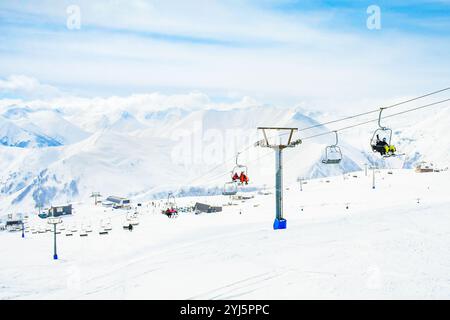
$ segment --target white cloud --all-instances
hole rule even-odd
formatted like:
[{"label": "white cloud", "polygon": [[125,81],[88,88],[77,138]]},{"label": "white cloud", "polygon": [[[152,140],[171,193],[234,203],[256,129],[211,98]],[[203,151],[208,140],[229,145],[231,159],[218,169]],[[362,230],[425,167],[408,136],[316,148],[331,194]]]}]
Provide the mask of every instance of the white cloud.
[{"label": "white cloud", "polygon": [[[32,75],[40,79],[47,79],[62,88],[94,96],[127,95],[157,91],[169,94],[199,91],[212,96],[232,96],[238,99],[249,95],[260,101],[276,104],[293,104],[302,101],[313,105],[340,108],[349,107],[348,101],[355,101],[354,106],[364,100],[370,107],[384,99],[424,92],[448,85],[450,75],[449,42],[437,37],[394,32],[386,27],[376,33],[367,33],[364,17],[365,9],[361,11],[361,30],[338,29],[334,31],[322,26],[333,19],[333,12],[298,12],[287,15],[280,12],[267,11],[251,5],[252,2],[203,0],[187,1],[81,1],[76,2],[81,7],[82,27],[80,31],[65,30],[65,7],[72,1],[53,1],[29,2],[20,5],[9,2],[8,6],[26,15],[38,11],[40,22],[59,23],[62,29],[37,30],[24,28],[9,32],[8,45],[0,54],[0,77],[19,73]],[[154,37],[153,33],[195,38],[190,41]],[[224,41],[222,45],[194,42],[197,38]],[[9,47],[14,48],[15,53],[7,53]]]},{"label": "white cloud", "polygon": [[40,99],[28,99],[4,100],[0,99],[0,106],[8,106],[8,102],[16,104],[23,104],[36,109],[63,109],[66,114],[77,114],[85,112],[112,113],[120,114],[123,111],[129,111],[135,114],[144,114],[148,112],[162,111],[174,108],[190,110],[199,110],[212,109],[219,110],[245,108],[262,105],[257,100],[247,96],[240,98],[235,96],[227,102],[214,101],[206,94],[199,92],[194,92],[183,94],[165,94],[154,92],[155,93],[135,94],[124,96],[96,97],[85,97],[66,95],[54,98]]},{"label": "white cloud", "polygon": [[154,91],[154,93],[136,94],[125,96],[95,97],[90,98],[70,95],[63,95],[56,97],[51,97],[36,99],[0,99],[0,113],[3,112],[11,106],[26,106],[34,110],[60,110],[66,119],[76,124],[85,130],[92,132],[98,130],[104,120],[114,121],[120,118],[124,111],[131,113],[140,120],[145,121],[146,116],[154,112],[165,112],[171,108],[171,112],[178,114],[179,110],[194,111],[211,109],[218,110],[225,110],[246,108],[263,105],[256,100],[249,97],[245,97],[241,98],[235,97],[226,102],[221,102],[215,101],[205,94],[200,92],[194,92],[183,94],[162,94]]},{"label": "white cloud", "polygon": [[0,79],[0,94],[4,94],[12,96],[16,95],[25,98],[47,98],[56,96],[61,94],[59,90],[52,86],[45,84],[40,83],[37,79],[23,75],[12,75],[5,79]]}]

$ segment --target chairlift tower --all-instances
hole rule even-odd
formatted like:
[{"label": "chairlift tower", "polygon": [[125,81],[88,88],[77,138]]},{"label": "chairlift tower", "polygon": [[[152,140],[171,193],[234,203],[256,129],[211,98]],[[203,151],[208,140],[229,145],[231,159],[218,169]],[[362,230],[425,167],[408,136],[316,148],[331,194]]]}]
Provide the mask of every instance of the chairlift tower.
[{"label": "chairlift tower", "polygon": [[58,260],[57,249],[56,240],[57,230],[56,225],[62,223],[62,222],[61,218],[57,217],[49,217],[47,221],[49,225],[50,224],[53,225],[54,229],[53,234],[54,232],[54,253],[53,258],[54,260]]},{"label": "chairlift tower", "polygon": [[372,169],[373,176],[372,183],[372,189],[375,189],[376,188],[375,179],[375,175],[377,169],[379,169],[375,166],[372,166],[371,170]]},{"label": "chairlift tower", "polygon": [[101,193],[99,192],[92,192],[91,196],[89,196],[94,198],[94,204],[97,205],[98,201],[97,199],[100,197],[102,197]]},{"label": "chairlift tower", "polygon": [[300,191],[303,191],[303,181],[306,179],[302,177],[298,177],[297,179],[297,183],[298,181],[300,186]]},{"label": "chairlift tower", "polygon": [[[286,221],[283,216],[283,176],[282,153],[285,148],[292,148],[302,143],[301,139],[299,139],[292,141],[293,133],[299,130],[296,128],[270,127],[258,127],[258,130],[262,131],[264,138],[256,143],[255,146],[259,146],[273,149],[275,152],[275,190],[276,214],[274,224],[273,226],[274,230],[281,229],[286,229],[287,226]],[[286,135],[288,136],[287,143],[281,143],[281,138]],[[268,131],[278,134],[274,137],[268,137]],[[268,140],[275,138],[274,143]]]}]

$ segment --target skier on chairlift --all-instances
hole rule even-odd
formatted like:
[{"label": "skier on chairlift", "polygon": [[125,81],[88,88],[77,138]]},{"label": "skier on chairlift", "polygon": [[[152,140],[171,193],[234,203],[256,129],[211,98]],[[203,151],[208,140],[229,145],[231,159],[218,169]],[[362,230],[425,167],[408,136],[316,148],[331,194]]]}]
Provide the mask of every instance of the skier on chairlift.
[{"label": "skier on chairlift", "polygon": [[396,151],[396,149],[394,145],[389,145],[386,140],[386,138],[383,138],[381,141],[378,134],[376,137],[377,138],[375,148],[380,154],[384,156],[384,155],[388,154],[393,155]]},{"label": "skier on chairlift", "polygon": [[241,180],[240,179],[240,177],[236,171],[232,177],[232,180],[233,182]]},{"label": "skier on chairlift", "polygon": [[240,179],[241,184],[242,184],[246,183],[244,184],[248,185],[249,178],[247,176],[244,172],[243,170],[240,174],[239,181]]}]

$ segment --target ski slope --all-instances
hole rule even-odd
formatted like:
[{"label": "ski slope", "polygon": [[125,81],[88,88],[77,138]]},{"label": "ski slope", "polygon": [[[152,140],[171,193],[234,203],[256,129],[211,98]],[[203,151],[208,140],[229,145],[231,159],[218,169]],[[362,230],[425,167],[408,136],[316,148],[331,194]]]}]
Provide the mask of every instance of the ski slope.
[{"label": "ski slope", "polygon": [[[74,204],[74,216],[64,218],[64,225],[70,226],[90,223],[94,230],[88,237],[58,235],[58,261],[52,260],[53,240],[51,233],[35,234],[27,233],[25,239],[20,238],[20,233],[0,232],[0,299],[345,299],[349,298],[364,299],[425,299],[448,298],[450,294],[449,272],[450,264],[450,225],[449,172],[419,173],[405,169],[376,172],[376,189],[372,189],[372,173],[356,172],[348,175],[310,180],[300,189],[298,184],[285,184],[285,216],[288,222],[287,230],[272,231],[274,212],[274,195],[253,194],[255,198],[244,201],[235,201],[220,213],[196,215],[182,212],[177,219],[170,219],[160,214],[162,200],[154,207],[145,201],[139,212],[140,223],[132,232],[121,229],[127,211],[106,209],[92,204],[92,198]],[[180,206],[191,205],[198,201],[214,205],[228,204],[229,198],[222,196],[178,198],[176,203]],[[101,219],[110,220],[114,228],[109,235],[99,236],[98,227]],[[42,224],[42,219],[31,217],[30,226]]]}]

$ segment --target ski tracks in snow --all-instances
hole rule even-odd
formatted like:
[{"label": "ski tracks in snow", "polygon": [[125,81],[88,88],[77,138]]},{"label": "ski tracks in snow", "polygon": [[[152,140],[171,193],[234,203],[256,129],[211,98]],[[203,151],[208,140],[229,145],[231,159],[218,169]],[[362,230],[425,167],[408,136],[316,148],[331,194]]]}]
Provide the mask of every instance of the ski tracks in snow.
[{"label": "ski tracks in snow", "polygon": [[275,271],[270,271],[253,276],[245,278],[241,280],[237,281],[231,283],[192,297],[189,297],[188,300],[200,300],[204,299],[219,300],[236,299],[240,298],[245,295],[253,292],[261,288],[268,286],[272,280],[279,277],[284,275],[283,273]]}]

